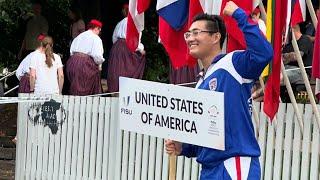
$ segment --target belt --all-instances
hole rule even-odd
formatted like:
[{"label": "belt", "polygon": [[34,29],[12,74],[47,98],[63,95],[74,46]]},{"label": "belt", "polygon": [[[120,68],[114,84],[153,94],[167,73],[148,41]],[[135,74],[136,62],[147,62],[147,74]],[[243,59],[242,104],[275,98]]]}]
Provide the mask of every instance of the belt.
[{"label": "belt", "polygon": [[76,55],[82,57],[91,57],[89,55],[81,52],[74,52],[73,55]]}]

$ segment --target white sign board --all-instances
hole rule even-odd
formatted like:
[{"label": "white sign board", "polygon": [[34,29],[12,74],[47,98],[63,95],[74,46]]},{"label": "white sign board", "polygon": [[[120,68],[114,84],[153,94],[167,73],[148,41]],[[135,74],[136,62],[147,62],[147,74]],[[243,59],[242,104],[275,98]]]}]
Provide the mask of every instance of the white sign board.
[{"label": "white sign board", "polygon": [[120,112],[120,128],[126,130],[149,135],[182,142],[221,150],[225,150],[224,125],[224,94],[220,92],[196,89],[169,84],[165,84],[128,78],[120,77],[119,114]]}]

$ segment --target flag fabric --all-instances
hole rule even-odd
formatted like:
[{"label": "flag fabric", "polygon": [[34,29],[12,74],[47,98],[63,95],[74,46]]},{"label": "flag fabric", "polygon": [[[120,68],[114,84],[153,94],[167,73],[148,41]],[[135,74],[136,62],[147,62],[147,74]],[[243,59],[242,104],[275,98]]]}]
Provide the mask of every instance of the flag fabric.
[{"label": "flag fabric", "polygon": [[277,113],[279,105],[280,87],[280,75],[281,59],[281,55],[283,35],[286,30],[287,3],[287,0],[272,0],[274,4],[273,3],[274,15],[274,21],[273,38],[274,58],[272,64],[272,71],[268,79],[265,90],[264,103],[264,108],[263,106],[264,111],[271,121],[274,119],[276,113]]},{"label": "flag fabric", "polygon": [[190,0],[189,8],[189,12],[188,25],[190,26],[192,22],[193,17],[200,13],[204,13],[204,11],[205,13],[204,8],[206,4],[206,1],[204,0],[200,1],[202,0]]},{"label": "flag fabric", "polygon": [[292,9],[291,16],[291,26],[295,26],[297,24],[301,22],[304,22],[306,18],[306,4],[305,0],[291,0],[291,11]]},{"label": "flag fabric", "polygon": [[150,4],[151,1],[149,0],[137,0],[137,10],[138,14],[140,14],[144,12],[149,8]]},{"label": "flag fabric", "polygon": [[[130,50],[130,51],[134,52],[137,48],[139,43],[139,37],[144,28],[144,11],[148,8],[150,0],[130,0],[129,3],[129,9],[127,25],[126,40],[127,45]],[[136,8],[140,7],[140,11]]]},{"label": "flag fabric", "polygon": [[189,13],[190,13],[189,17],[190,21],[189,20],[189,25],[191,24],[190,22],[194,16],[198,14],[199,13],[205,13],[213,15],[219,15],[221,14],[223,9],[222,8],[223,1],[221,0],[190,0],[190,6]]},{"label": "flag fabric", "polygon": [[315,94],[318,100],[320,97],[320,83],[319,85],[320,79],[320,27],[319,29],[320,25],[319,20],[320,13],[319,11],[317,15],[318,19],[318,23],[316,29],[314,45],[313,57],[312,68],[312,78],[313,76],[316,80]]},{"label": "flag fabric", "polygon": [[188,64],[188,50],[187,45],[184,39],[184,34],[188,29],[188,28],[189,0],[158,0],[157,3],[157,12],[159,15],[159,34],[160,40],[165,49],[168,54],[171,61],[173,67],[176,69],[183,66]]},{"label": "flag fabric", "polygon": [[[188,28],[191,24],[193,17],[198,14],[204,12],[210,14],[222,15],[225,21],[227,28],[228,37],[227,50],[229,52],[235,50],[242,49],[246,49],[245,40],[243,34],[237,25],[236,21],[230,17],[224,16],[222,14],[223,9],[228,0],[221,0],[217,1],[209,0],[159,0],[157,3],[157,11],[159,15],[159,33],[160,39],[167,52],[174,67],[178,68],[185,65],[192,65],[196,64],[196,60],[188,55],[188,50],[183,35],[184,32],[188,30]],[[253,7],[260,0],[235,0],[234,2],[240,7],[245,10],[248,14],[252,11]]]},{"label": "flag fabric", "polygon": [[[242,32],[238,27],[237,23],[233,18],[228,16],[224,16],[222,13],[224,7],[228,0],[223,0],[222,3],[221,14],[225,22],[226,26],[226,30],[228,34],[227,51],[228,52],[230,52],[236,50],[245,49],[246,47],[246,45],[243,33]],[[234,3],[238,5],[240,7],[248,14],[252,13],[254,2],[253,0],[234,0]]]},{"label": "flag fabric", "polygon": [[165,20],[171,27],[177,31],[183,28],[183,27],[186,23],[188,18],[188,14],[189,2],[188,0],[159,0],[157,4],[157,12],[161,18]]}]

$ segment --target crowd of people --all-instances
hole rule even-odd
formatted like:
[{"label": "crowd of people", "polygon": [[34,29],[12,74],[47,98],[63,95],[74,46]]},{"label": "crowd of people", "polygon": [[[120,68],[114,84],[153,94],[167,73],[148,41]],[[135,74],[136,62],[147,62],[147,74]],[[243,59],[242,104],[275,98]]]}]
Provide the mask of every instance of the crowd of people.
[{"label": "crowd of people", "polygon": [[[93,19],[86,25],[81,15],[80,9],[75,6],[70,7],[68,15],[71,21],[70,30],[70,57],[63,66],[60,56],[53,52],[53,39],[48,34],[49,27],[46,18],[41,15],[42,5],[36,2],[32,6],[34,15],[27,23],[25,36],[18,55],[18,59],[23,59],[17,69],[16,76],[20,80],[19,93],[32,93],[44,95],[49,94],[62,94],[64,85],[64,73],[68,84],[68,90],[66,94],[83,96],[102,93],[101,77],[102,63],[105,61],[103,43],[100,37],[100,32],[104,25],[99,20]],[[121,76],[136,78],[142,78],[145,66],[145,53],[143,44],[141,42],[135,52],[131,52],[126,45],[126,31],[128,8],[128,4],[124,4],[122,10],[124,19],[118,23],[114,30],[112,39],[113,44],[108,61],[108,92],[115,92],[119,91],[118,79]]]},{"label": "crowd of people", "polygon": [[[82,18],[80,9],[76,5],[69,8],[68,15],[71,21],[69,33],[70,37],[70,57],[63,68],[67,79],[64,81],[68,83],[62,87],[69,89],[62,91],[66,94],[73,95],[85,95],[98,94],[103,92],[101,81],[101,77],[102,63],[105,61],[103,44],[99,35],[103,24],[99,21],[93,19],[86,25]],[[126,45],[126,31],[128,8],[128,4],[124,4],[122,8],[122,14],[124,18],[115,26],[112,37],[112,46],[106,63],[107,65],[107,92],[115,92],[119,91],[119,77],[122,76],[136,78],[142,78],[146,62],[144,45],[140,42],[136,52],[131,52]],[[48,34],[49,25],[45,17],[41,15],[42,7],[40,3],[34,3],[32,7],[34,15],[27,23],[26,32],[17,58],[23,59],[17,71],[17,76],[20,81],[19,92],[30,93],[30,84],[32,84],[32,80],[36,81],[40,78],[30,76],[30,63],[32,58],[37,52],[41,52],[43,37],[49,37]],[[291,28],[297,40],[305,66],[310,66],[312,62],[313,45],[315,30],[311,22],[299,24]],[[290,36],[288,42],[283,49],[283,59],[288,77],[295,90],[299,91],[304,89],[301,72],[298,68],[297,59],[292,46]],[[257,23],[261,31],[266,35],[266,26],[264,22],[261,18],[261,13],[258,7],[252,13],[250,18]],[[253,90],[253,96],[254,100],[262,100],[263,93],[258,84]],[[200,68],[196,67],[194,71],[192,77],[195,77]],[[170,81],[172,76],[178,74],[171,71]],[[60,58],[55,55],[53,61]],[[312,70],[307,69],[308,76]],[[39,75],[45,76],[46,74],[40,73]],[[285,88],[281,91],[285,93]],[[281,80],[283,87],[284,82]],[[172,84],[176,81],[172,80]],[[57,83],[53,81],[49,83]],[[57,74],[57,77],[62,76]]]},{"label": "crowd of people", "polygon": [[[297,42],[298,46],[308,78],[312,88],[314,88],[315,84],[315,80],[311,76],[311,69],[313,56],[313,52],[315,36],[315,29],[312,23],[310,18],[307,18],[307,21],[295,25],[289,28],[288,37],[283,37],[282,59],[285,69],[286,74],[289,80],[291,86],[295,95],[298,96],[298,94],[306,92],[306,88],[304,82],[302,72],[298,64],[298,57],[295,52],[292,42],[293,34]],[[280,76],[281,92],[280,96],[282,101],[287,103],[291,102],[290,97],[289,99],[288,91],[285,85],[284,76],[281,72]],[[253,93],[252,95],[254,100],[259,101],[263,101],[263,97],[264,93],[259,82],[257,82],[252,91]],[[264,23],[260,19],[258,24],[261,31],[265,33],[265,25],[260,25]],[[314,10],[319,14],[318,7]],[[253,15],[255,12],[259,12],[254,10]]]}]

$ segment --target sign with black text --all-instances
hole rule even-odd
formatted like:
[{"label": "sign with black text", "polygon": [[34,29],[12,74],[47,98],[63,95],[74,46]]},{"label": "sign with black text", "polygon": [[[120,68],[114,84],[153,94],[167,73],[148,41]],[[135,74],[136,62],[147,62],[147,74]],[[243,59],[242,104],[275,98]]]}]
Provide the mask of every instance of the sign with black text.
[{"label": "sign with black text", "polygon": [[182,142],[221,150],[225,150],[224,109],[224,93],[206,90],[202,90],[169,84],[165,84],[128,78],[120,77],[119,86],[120,84],[119,106],[120,128],[126,130],[149,135]]}]

